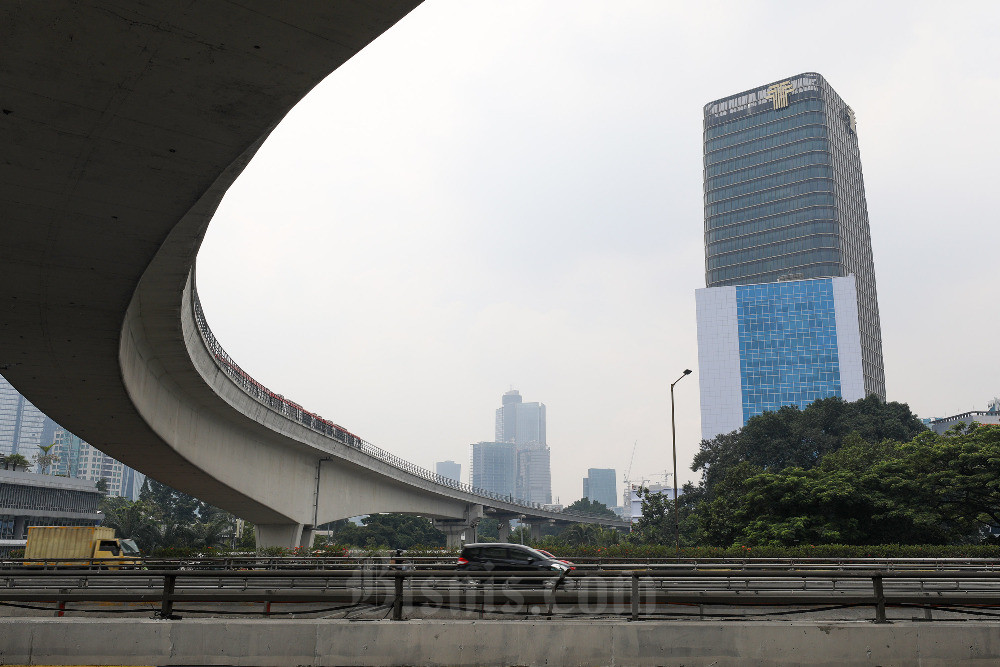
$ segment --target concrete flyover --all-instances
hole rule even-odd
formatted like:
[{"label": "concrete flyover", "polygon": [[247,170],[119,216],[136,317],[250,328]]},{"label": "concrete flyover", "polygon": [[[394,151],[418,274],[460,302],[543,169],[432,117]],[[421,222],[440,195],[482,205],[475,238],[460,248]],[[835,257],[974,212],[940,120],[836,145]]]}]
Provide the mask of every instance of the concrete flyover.
[{"label": "concrete flyover", "polygon": [[[197,302],[193,266],[203,235],[223,195],[282,117],[317,83],[412,10],[419,0],[269,2],[264,0],[108,2],[51,0],[35,3],[6,3],[0,10],[0,292],[0,372],[33,403],[65,427],[126,464],[257,524],[262,545],[296,546],[307,543],[312,525],[364,513],[399,511],[439,518],[453,542],[487,510],[537,522],[585,520],[489,495],[442,480],[287,402],[279,405],[243,374],[212,337]],[[596,522],[623,527],[623,522],[604,519]]]}]

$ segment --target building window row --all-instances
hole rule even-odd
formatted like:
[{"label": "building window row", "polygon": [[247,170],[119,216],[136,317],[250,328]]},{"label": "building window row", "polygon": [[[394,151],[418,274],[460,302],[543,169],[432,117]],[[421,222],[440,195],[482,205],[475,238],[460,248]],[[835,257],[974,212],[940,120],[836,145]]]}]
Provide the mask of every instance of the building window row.
[{"label": "building window row", "polygon": [[29,486],[18,484],[0,484],[0,507],[15,509],[29,509],[92,513],[97,512],[100,494],[92,492]]},{"label": "building window row", "polygon": [[811,250],[823,248],[839,249],[839,238],[834,234],[814,234],[790,239],[770,244],[732,252],[726,254],[710,256],[707,260],[708,271],[724,267],[747,263],[753,261],[771,257],[776,257]]},{"label": "building window row", "polygon": [[705,145],[705,151],[709,152],[751,141],[799,127],[815,124],[827,125],[825,113],[820,111],[809,113],[802,112],[785,118],[775,119],[769,122],[757,125],[744,130],[730,133],[707,141]]},{"label": "building window row", "polygon": [[[788,269],[780,268],[775,270],[738,276],[707,283],[711,286],[742,285],[772,283],[786,277],[789,273]],[[842,275],[840,262],[818,262],[811,265],[796,266],[793,272],[803,279],[813,279],[833,276],[838,277]],[[707,272],[706,277],[709,281],[711,277]]]},{"label": "building window row", "polygon": [[826,139],[828,131],[825,124],[813,124],[806,126],[786,131],[734,146],[705,154],[706,165],[713,165],[731,159],[758,153],[780,146],[792,143],[800,140],[812,138],[821,138]]},{"label": "building window row", "polygon": [[824,151],[813,151],[808,153],[800,154],[774,161],[761,165],[757,165],[737,171],[706,179],[705,184],[705,192],[709,193],[721,188],[752,181],[761,178],[795,170],[800,167],[818,164],[830,165],[832,161],[829,153]]},{"label": "building window row", "polygon": [[839,267],[839,249],[816,249],[786,256],[708,270],[709,284],[714,286],[719,281],[754,276],[771,272],[784,271],[793,268],[798,272],[810,264],[831,263]]},{"label": "building window row", "polygon": [[829,144],[827,139],[803,139],[763,151],[757,154],[734,158],[713,164],[705,164],[705,177],[714,177],[749,167],[764,165],[786,157],[814,151],[820,151],[829,152]]},{"label": "building window row", "polygon": [[728,239],[741,238],[752,236],[765,231],[773,230],[805,222],[822,221],[835,222],[836,210],[831,207],[816,206],[803,208],[786,214],[758,218],[750,221],[736,223],[731,225],[713,228],[705,234],[707,244]]},{"label": "building window row", "polygon": [[13,515],[0,514],[0,539],[25,539],[27,529],[33,526],[93,526],[95,521],[88,519],[78,519],[74,518],[37,516],[23,517],[23,532],[16,534],[14,530],[18,517]]},{"label": "building window row", "polygon": [[817,164],[813,163],[774,173],[768,173],[754,180],[743,180],[732,185],[714,190],[707,191],[705,195],[705,202],[709,204],[730,198],[797,182],[812,178],[824,177],[832,179],[834,175],[832,166],[825,164]]},{"label": "building window row", "polygon": [[705,206],[706,216],[712,216],[732,211],[741,210],[778,200],[782,200],[814,192],[834,192],[834,183],[831,177],[815,178],[744,195]]},{"label": "building window row", "polygon": [[832,207],[834,203],[834,196],[832,192],[820,192],[795,197],[726,213],[721,213],[706,218],[706,229],[710,230],[737,223],[778,214],[783,214],[800,209],[813,206],[827,206]]},{"label": "building window row", "polygon": [[721,254],[780,242],[785,240],[817,234],[837,234],[837,224],[831,220],[819,220],[790,225],[761,233],[736,237],[713,243],[706,244],[706,253],[708,257],[713,257]]},{"label": "building window row", "polygon": [[713,125],[705,129],[705,141],[729,134],[742,131],[756,126],[768,124],[776,120],[791,117],[810,112],[825,112],[824,102],[820,99],[808,99],[789,104],[789,106],[778,110],[769,109],[763,112]]}]

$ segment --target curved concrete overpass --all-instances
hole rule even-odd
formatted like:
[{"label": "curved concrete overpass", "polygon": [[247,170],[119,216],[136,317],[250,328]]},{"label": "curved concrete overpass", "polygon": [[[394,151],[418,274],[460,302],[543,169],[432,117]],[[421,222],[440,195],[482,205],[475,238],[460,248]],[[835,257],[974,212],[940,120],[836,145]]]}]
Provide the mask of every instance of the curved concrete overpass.
[{"label": "curved concrete overpass", "polygon": [[[194,260],[210,219],[224,194],[277,123],[317,83],[408,13],[418,0],[266,2],[262,0],[183,2],[86,2],[53,0],[42,3],[7,4],[0,12],[0,268],[0,372],[32,402],[64,426],[130,466],[256,523],[264,544],[298,545],[312,525],[363,513],[400,511],[453,520],[454,531],[473,523],[484,511],[543,520],[574,520],[571,516],[483,495],[461,485],[447,483],[344,432],[272,402],[253,387],[213,339],[198,308],[193,275]],[[621,527],[621,521],[584,519]]]}]

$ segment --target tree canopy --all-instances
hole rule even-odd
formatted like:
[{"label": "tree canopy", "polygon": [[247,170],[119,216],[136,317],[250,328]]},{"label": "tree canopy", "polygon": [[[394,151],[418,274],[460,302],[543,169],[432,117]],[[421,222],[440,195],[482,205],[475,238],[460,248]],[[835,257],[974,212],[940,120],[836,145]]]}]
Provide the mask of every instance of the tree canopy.
[{"label": "tree canopy", "polygon": [[603,503],[585,498],[582,498],[565,507],[565,511],[600,517],[616,518],[617,516],[614,511],[610,509]]},{"label": "tree canopy", "polygon": [[103,524],[115,528],[118,536],[132,538],[145,553],[150,554],[159,549],[174,548],[202,550],[223,546],[232,541],[235,518],[230,514],[147,477],[140,493],[140,500],[135,502],[118,497],[107,497],[102,500],[101,507],[105,517]]},{"label": "tree canopy", "polygon": [[445,546],[446,537],[443,532],[433,527],[431,520],[423,517],[400,514],[376,514],[363,518],[361,527],[347,520],[336,521],[328,525],[331,532],[329,541],[340,544],[371,548],[384,547],[395,549],[409,549],[416,546],[433,547]]},{"label": "tree canopy", "polygon": [[765,470],[779,470],[790,467],[811,469],[826,455],[839,449],[851,433],[864,442],[877,443],[887,440],[906,442],[927,429],[905,403],[884,402],[874,395],[854,402],[846,402],[838,397],[819,399],[801,410],[794,406],[788,406],[750,418],[743,428],[702,442],[691,469],[702,472],[704,489],[711,495],[715,485],[723,480],[731,468],[743,463]]},{"label": "tree canopy", "polygon": [[18,466],[28,471],[30,464],[27,458],[20,454],[11,454],[6,456],[0,456],[0,462],[5,470],[17,470]]},{"label": "tree canopy", "polygon": [[885,440],[872,444],[853,434],[837,451],[828,453],[813,467],[790,466],[776,471],[745,461],[731,467],[696,510],[701,541],[709,545],[885,544],[958,544],[991,541],[991,527],[1000,527],[1000,428],[981,427],[947,438],[925,430],[907,443]]}]

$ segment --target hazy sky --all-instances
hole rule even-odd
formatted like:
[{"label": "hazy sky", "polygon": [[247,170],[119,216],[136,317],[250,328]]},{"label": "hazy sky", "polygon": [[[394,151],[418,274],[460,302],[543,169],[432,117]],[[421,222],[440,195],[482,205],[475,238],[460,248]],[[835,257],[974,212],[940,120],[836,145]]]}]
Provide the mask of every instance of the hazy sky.
[{"label": "hazy sky", "polygon": [[711,100],[805,71],[821,72],[857,113],[878,286],[888,395],[923,416],[943,416],[984,407],[1000,390],[997,209],[1000,89],[1000,2],[638,2],[429,0],[322,83],[283,121],[224,199],[199,256],[198,280],[209,321],[230,354],[262,383],[400,456],[427,467],[444,458],[460,461],[467,479],[470,442],[493,439],[494,412],[509,387],[547,405],[554,492],[564,504],[579,498],[587,467],[614,467],[622,480],[636,442],[632,479],[655,479],[671,466],[669,385],[687,367],[696,372],[676,386],[680,480],[696,478],[688,469],[700,436],[694,289],[704,286],[702,183],[702,106]]}]

